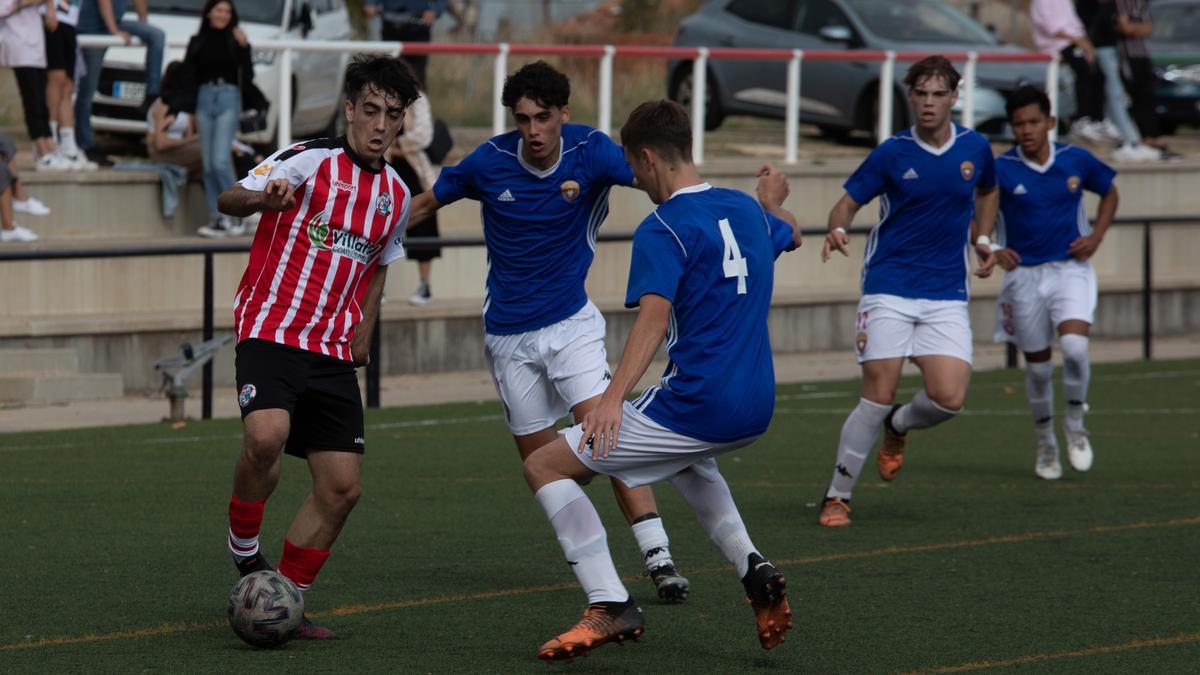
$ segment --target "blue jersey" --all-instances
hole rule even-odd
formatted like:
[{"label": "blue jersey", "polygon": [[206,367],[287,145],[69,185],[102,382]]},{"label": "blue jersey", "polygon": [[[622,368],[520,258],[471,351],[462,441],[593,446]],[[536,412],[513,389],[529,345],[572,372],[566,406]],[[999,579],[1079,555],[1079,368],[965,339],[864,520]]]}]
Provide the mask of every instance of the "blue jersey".
[{"label": "blue jersey", "polygon": [[772,295],[774,262],[780,252],[792,248],[792,226],[765,211],[755,200],[742,192],[712,187],[706,183],[676,192],[638,226],[634,238],[626,305],[634,308],[647,293],[662,296],[673,303],[666,341],[669,363],[658,385],[647,389],[633,405],[659,424],[682,435],[714,443],[729,442],[763,434],[774,410],[775,382],[767,319]]},{"label": "blue jersey", "polygon": [[880,196],[880,219],[868,238],[862,274],[862,294],[889,294],[909,298],[941,300],[966,300],[969,270],[967,253],[976,189],[995,186],[994,158],[987,140],[975,131],[954,125],[952,140],[941,148],[934,148],[921,141],[911,129],[902,131],[875,148],[844,185],[847,194],[860,205]]},{"label": "blue jersey", "polygon": [[1083,203],[1083,189],[1104,196],[1110,191],[1116,172],[1085,149],[1073,145],[1053,144],[1046,165],[1038,165],[1029,160],[1015,147],[998,157],[996,170],[1000,189],[1000,216],[997,226],[997,243],[1017,251],[1021,258],[1021,265],[1028,266],[1071,258],[1067,250],[1073,240],[1092,231]]},{"label": "blue jersey", "polygon": [[608,212],[608,196],[611,185],[633,185],[633,175],[621,148],[606,135],[587,126],[568,124],[562,127],[561,157],[552,167],[543,171],[526,164],[522,155],[523,143],[517,130],[495,137],[482,144],[456,166],[444,168],[433,188],[435,198],[444,205],[467,197],[481,202],[481,214],[489,264],[484,312],[486,332],[499,336],[533,331],[570,317],[587,303],[584,281],[594,256],[597,231]]}]

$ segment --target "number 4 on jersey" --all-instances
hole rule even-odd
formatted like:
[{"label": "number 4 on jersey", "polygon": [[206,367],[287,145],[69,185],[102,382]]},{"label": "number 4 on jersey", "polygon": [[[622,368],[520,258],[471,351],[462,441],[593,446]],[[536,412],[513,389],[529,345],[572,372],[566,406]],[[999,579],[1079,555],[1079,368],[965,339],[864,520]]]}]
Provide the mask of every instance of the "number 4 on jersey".
[{"label": "number 4 on jersey", "polygon": [[747,294],[746,278],[749,274],[746,259],[742,256],[728,219],[721,219],[718,224],[724,242],[723,269],[725,278],[736,277],[738,282],[737,289],[738,294]]}]

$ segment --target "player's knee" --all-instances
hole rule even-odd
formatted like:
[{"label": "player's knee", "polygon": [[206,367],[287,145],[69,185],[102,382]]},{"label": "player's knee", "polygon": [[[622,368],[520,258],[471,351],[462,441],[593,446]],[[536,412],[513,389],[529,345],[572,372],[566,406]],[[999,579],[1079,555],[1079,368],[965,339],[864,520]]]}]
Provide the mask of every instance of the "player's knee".
[{"label": "player's knee", "polygon": [[966,392],[961,390],[947,390],[939,391],[927,392],[931,401],[945,412],[952,415],[958,414],[963,408],[965,404]]},{"label": "player's knee", "polygon": [[347,514],[354,509],[362,495],[361,481],[354,479],[323,481],[315,490],[317,498],[330,510],[338,513]]},{"label": "player's knee", "polygon": [[267,433],[248,434],[244,440],[242,454],[246,461],[254,468],[261,471],[269,470],[278,460],[286,439],[286,435]]}]

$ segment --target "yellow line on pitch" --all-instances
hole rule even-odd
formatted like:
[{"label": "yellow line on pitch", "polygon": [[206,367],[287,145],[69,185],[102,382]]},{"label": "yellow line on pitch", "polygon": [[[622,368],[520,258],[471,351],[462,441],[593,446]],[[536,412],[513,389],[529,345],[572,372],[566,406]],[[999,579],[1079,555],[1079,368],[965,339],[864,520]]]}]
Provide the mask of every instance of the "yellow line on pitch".
[{"label": "yellow line on pitch", "polygon": [[[804,557],[776,561],[779,566],[816,564],[826,562],[1016,543],[1076,536],[1168,527],[1200,525],[1200,516],[1157,522],[1144,522],[1094,527],[1071,531],[1049,531],[929,544],[891,547]],[[456,594],[365,605],[349,605],[309,614],[316,618],[349,616],[380,611],[472,601],[558,591],[579,587],[577,583],[562,583],[531,587],[521,587],[466,594]],[[225,622],[166,624],[153,628],[69,637],[63,636],[21,643],[0,644],[0,651],[37,648],[167,635],[190,630],[207,630],[222,627]],[[730,571],[730,566],[690,570],[692,576]],[[629,576],[624,581],[636,581],[641,576]]]},{"label": "yellow line on pitch", "polygon": [[974,662],[951,666],[912,671],[903,675],[919,675],[963,672],[1012,666],[1059,659],[1085,657],[1152,647],[1165,647],[1196,642],[1200,642],[1200,633],[1189,633],[1171,637],[1136,640],[1120,644],[1099,646],[1065,651],[1036,654],[998,660]]}]

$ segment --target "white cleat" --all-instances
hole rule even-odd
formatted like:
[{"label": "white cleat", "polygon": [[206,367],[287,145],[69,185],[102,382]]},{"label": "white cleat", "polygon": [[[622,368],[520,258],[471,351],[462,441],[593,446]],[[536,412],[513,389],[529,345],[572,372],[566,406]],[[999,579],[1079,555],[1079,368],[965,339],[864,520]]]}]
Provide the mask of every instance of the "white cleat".
[{"label": "white cleat", "polygon": [[1045,480],[1057,480],[1061,478],[1063,472],[1059,457],[1059,448],[1055,442],[1039,442],[1036,453],[1035,473],[1038,477]]},{"label": "white cleat", "polygon": [[1067,440],[1067,451],[1069,463],[1074,470],[1080,472],[1087,472],[1093,464],[1093,451],[1088,438],[1087,430],[1072,431],[1068,429],[1064,429]]}]

